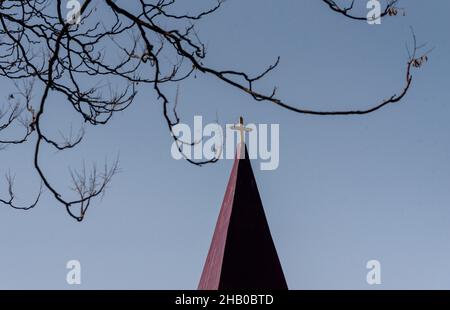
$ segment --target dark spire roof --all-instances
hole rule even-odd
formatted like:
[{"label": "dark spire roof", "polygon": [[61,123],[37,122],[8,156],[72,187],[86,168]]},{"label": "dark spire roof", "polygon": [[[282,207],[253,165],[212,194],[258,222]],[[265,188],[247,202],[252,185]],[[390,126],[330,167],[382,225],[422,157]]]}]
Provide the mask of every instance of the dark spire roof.
[{"label": "dark spire roof", "polygon": [[245,146],[245,158],[239,159],[239,156],[235,159],[209,251],[200,281],[198,289],[203,290],[232,289],[288,289],[279,259],[269,229],[247,151]]}]

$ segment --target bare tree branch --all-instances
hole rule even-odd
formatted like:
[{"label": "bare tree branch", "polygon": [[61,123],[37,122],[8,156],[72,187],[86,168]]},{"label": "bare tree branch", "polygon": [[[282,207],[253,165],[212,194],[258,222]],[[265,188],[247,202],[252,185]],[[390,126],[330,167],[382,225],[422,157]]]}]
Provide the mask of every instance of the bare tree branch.
[{"label": "bare tree branch", "polygon": [[[176,14],[176,0],[136,0],[132,11],[120,1],[106,0],[99,1],[85,0],[81,7],[79,24],[76,18],[66,18],[65,2],[60,0],[24,0],[20,1],[0,1],[0,76],[13,82],[25,81],[21,91],[10,96],[6,104],[0,108],[0,148],[27,142],[33,137],[34,149],[34,167],[43,184],[56,201],[65,207],[70,216],[82,222],[93,199],[101,197],[118,169],[118,161],[100,171],[94,166],[89,173],[85,167],[79,172],[71,171],[72,191],[77,198],[71,199],[69,194],[64,194],[56,183],[47,176],[46,167],[41,163],[44,156],[43,146],[47,145],[57,151],[70,151],[82,143],[85,132],[83,127],[77,135],[60,133],[62,140],[54,139],[44,128],[44,116],[49,108],[48,103],[53,95],[65,98],[66,102],[88,126],[99,126],[108,124],[114,114],[126,110],[134,101],[138,88],[153,91],[162,107],[162,114],[171,135],[180,151],[184,142],[175,135],[173,129],[181,121],[177,111],[178,95],[170,96],[167,90],[198,74],[204,74],[249,95],[254,101],[267,102],[297,113],[325,116],[363,115],[374,112],[404,98],[412,84],[413,70],[423,65],[428,59],[428,52],[420,53],[422,46],[418,45],[413,33],[414,42],[407,61],[403,87],[396,93],[364,109],[355,109],[322,111],[303,108],[299,105],[290,104],[278,98],[276,87],[266,93],[257,89],[257,84],[279,66],[280,59],[254,75],[234,69],[221,70],[205,63],[206,48],[200,39],[194,23],[217,12],[225,4],[223,0],[212,1],[212,5],[199,13]],[[351,14],[353,4],[349,7],[341,7],[335,1],[323,0],[333,11],[355,20],[368,20]],[[398,14],[397,0],[388,0],[381,16]],[[12,179],[8,179],[9,189],[9,199],[0,201],[4,204],[12,205],[14,199]],[[199,165],[215,162],[218,158],[202,161],[196,161],[186,158],[191,163]],[[34,100],[31,95],[33,86],[39,84],[39,96]],[[13,128],[18,127],[24,131],[19,137],[10,135]],[[100,11],[108,18],[97,18]]]},{"label": "bare tree branch", "polygon": [[42,193],[43,193],[43,188],[42,183],[41,183],[39,191],[34,202],[29,205],[24,207],[20,206],[17,206],[14,201],[16,197],[15,198],[14,189],[14,182],[15,178],[10,172],[5,175],[5,176],[8,186],[8,192],[9,198],[6,200],[0,198],[0,203],[8,206],[14,209],[21,210],[29,210],[35,207],[38,203]]},{"label": "bare tree branch", "polygon": [[354,9],[355,0],[352,0],[351,4],[347,7],[343,7],[339,5],[333,0],[321,0],[328,5],[330,9],[338,13],[343,15],[348,18],[355,20],[370,21],[374,21],[378,19],[382,18],[386,16],[396,16],[401,10],[405,16],[405,12],[403,9],[396,7],[398,0],[386,0],[386,4],[384,9],[379,16],[374,16],[370,17],[364,16],[365,17],[354,15],[350,12]]}]

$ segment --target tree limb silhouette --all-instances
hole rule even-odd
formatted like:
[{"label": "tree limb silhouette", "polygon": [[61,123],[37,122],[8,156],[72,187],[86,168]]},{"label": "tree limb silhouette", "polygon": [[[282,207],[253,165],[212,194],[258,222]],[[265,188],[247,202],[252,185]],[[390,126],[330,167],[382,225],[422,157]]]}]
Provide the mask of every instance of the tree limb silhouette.
[{"label": "tree limb silhouette", "polygon": [[[69,215],[78,221],[82,221],[93,199],[102,195],[113,177],[118,171],[118,159],[100,171],[94,166],[90,173],[83,164],[81,171],[71,171],[72,189],[77,198],[68,198],[54,181],[50,180],[41,161],[43,155],[42,146],[47,145],[57,151],[67,151],[81,144],[85,133],[83,128],[75,135],[63,136],[62,142],[58,142],[47,133],[43,125],[50,95],[61,95],[87,125],[96,126],[107,124],[115,113],[126,110],[135,99],[138,88],[151,88],[162,106],[162,116],[181,154],[182,141],[173,133],[173,127],[180,123],[176,102],[170,100],[166,88],[202,73],[251,96],[256,101],[267,102],[297,113],[324,116],[362,115],[371,113],[404,98],[412,83],[412,70],[421,66],[427,59],[426,54],[419,54],[420,49],[414,36],[414,44],[407,61],[403,88],[396,94],[391,95],[366,109],[331,111],[312,110],[288,103],[278,98],[275,87],[267,93],[256,89],[256,83],[264,78],[279,65],[279,58],[260,73],[253,75],[235,69],[219,70],[205,63],[206,48],[199,37],[194,22],[211,15],[222,7],[224,0],[215,1],[212,7],[196,14],[175,14],[172,10],[178,0],[137,0],[132,10],[122,1],[105,0],[99,1],[85,0],[76,16],[66,16],[67,11],[63,1],[36,0],[0,1],[0,76],[13,81],[25,81],[25,87],[18,95],[24,103],[16,102],[15,94],[0,112],[0,148],[15,144],[22,144],[34,138],[34,167],[42,182],[43,186],[67,211]],[[350,14],[354,4],[346,8],[338,6],[335,1],[323,0],[332,10],[354,20],[367,20]],[[22,127],[23,133],[18,137],[7,139],[1,138],[2,132],[15,125]],[[0,200],[4,204],[14,207],[13,178],[8,177],[9,199]],[[381,16],[395,15],[397,0],[390,0]],[[39,98],[33,103],[31,95],[32,84],[40,87]],[[217,161],[216,158],[204,161],[187,160],[197,166]],[[100,11],[108,18],[97,18]],[[41,195],[41,191],[32,207],[36,205]]]},{"label": "tree limb silhouette", "polygon": [[[354,20],[369,21],[373,21],[386,16],[396,16],[401,9],[395,6],[399,0],[386,0],[386,4],[384,9],[379,16],[368,17],[366,16],[362,17],[362,16],[353,15],[351,12],[354,8],[355,0],[352,0],[351,4],[347,7],[343,7],[339,5],[333,0],[321,0],[328,5],[330,9],[349,18]],[[403,10],[403,14],[405,14],[404,12]]]}]

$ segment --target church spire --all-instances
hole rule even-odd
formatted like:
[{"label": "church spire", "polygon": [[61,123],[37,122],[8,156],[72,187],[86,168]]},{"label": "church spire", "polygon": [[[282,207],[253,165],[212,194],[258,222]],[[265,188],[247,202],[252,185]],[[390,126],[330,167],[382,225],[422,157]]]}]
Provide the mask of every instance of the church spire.
[{"label": "church spire", "polygon": [[[265,215],[245,144],[242,140],[238,147],[237,155],[233,166],[213,237],[198,288],[202,290],[235,289],[288,289],[282,269],[271,235]],[[242,150],[246,156],[238,156]]]}]

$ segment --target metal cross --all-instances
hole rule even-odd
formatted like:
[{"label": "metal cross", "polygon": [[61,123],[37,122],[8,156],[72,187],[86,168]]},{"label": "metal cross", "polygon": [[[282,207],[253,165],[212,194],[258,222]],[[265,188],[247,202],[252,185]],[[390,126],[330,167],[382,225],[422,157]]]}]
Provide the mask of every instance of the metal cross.
[{"label": "metal cross", "polygon": [[244,133],[246,132],[250,132],[253,130],[250,128],[248,128],[244,126],[244,121],[242,115],[240,118],[240,121],[238,125],[234,125],[230,127],[232,128],[230,129],[235,130],[240,132],[240,143],[245,143],[245,137]]}]

